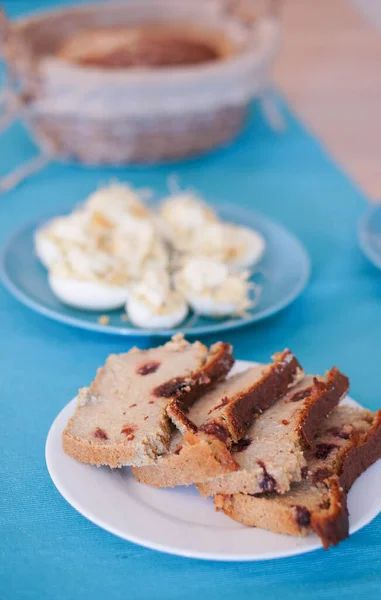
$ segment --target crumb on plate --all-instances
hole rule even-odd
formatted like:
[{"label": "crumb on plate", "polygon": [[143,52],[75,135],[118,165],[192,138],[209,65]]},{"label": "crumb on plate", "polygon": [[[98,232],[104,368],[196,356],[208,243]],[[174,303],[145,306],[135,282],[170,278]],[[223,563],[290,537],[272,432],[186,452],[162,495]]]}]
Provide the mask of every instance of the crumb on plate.
[{"label": "crumb on plate", "polygon": [[102,325],[108,325],[110,321],[110,317],[106,315],[103,315],[98,318],[98,322]]}]

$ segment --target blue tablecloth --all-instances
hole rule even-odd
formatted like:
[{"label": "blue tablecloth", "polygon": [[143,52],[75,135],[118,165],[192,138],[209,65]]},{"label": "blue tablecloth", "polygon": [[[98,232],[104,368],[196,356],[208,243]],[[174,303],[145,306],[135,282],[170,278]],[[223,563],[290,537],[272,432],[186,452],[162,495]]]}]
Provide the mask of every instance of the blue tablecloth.
[{"label": "blue tablecloth", "polygon": [[[326,599],[342,595],[356,600],[381,597],[381,517],[335,549],[277,561],[249,564],[210,563],[173,557],[140,548],[104,532],[76,513],[61,497],[49,479],[44,460],[44,444],[49,427],[59,410],[75,395],[77,388],[90,380],[109,352],[126,351],[135,341],[78,331],[50,321],[23,307],[0,286],[0,600],[136,599],[147,600],[259,598],[268,599]],[[381,330],[381,276],[362,256],[356,240],[357,221],[366,208],[365,200],[356,187],[327,156],[315,139],[287,112],[288,131],[280,137],[271,132],[258,111],[254,110],[248,131],[229,149],[174,167],[87,170],[74,166],[52,165],[11,192],[0,197],[0,241],[3,245],[11,231],[28,220],[56,208],[67,207],[82,199],[99,183],[113,176],[164,192],[167,174],[178,172],[182,184],[196,186],[208,197],[252,207],[282,222],[300,237],[313,259],[312,281],[303,296],[281,314],[258,325],[226,334],[239,358],[266,361],[273,352],[289,345],[311,372],[321,372],[335,364],[350,375],[352,396],[373,410],[381,404],[379,379]],[[33,146],[19,126],[14,126],[0,140],[0,172],[5,172],[9,167],[33,154]],[[13,12],[30,7],[32,2],[7,2]]]}]

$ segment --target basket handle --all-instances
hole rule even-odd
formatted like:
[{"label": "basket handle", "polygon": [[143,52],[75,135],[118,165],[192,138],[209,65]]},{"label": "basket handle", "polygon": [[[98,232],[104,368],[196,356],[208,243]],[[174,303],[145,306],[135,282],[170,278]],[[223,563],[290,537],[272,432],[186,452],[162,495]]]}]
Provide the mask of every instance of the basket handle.
[{"label": "basket handle", "polygon": [[[30,160],[25,162],[6,175],[0,178],[0,193],[8,191],[15,187],[29,176],[39,171],[51,161],[52,155],[41,150],[38,155]],[[0,92],[0,135],[17,119],[22,115],[22,106],[16,94],[14,94],[7,83]]]},{"label": "basket handle", "polygon": [[[2,52],[6,69],[5,74],[5,82],[3,87],[0,91],[0,135],[4,132],[14,121],[22,116],[24,107],[23,96],[23,92],[18,82],[17,71],[13,63],[17,61],[17,57],[21,57],[24,63],[24,67],[33,65],[33,56],[29,51],[28,46],[20,35],[16,34],[2,7],[0,5],[0,45]],[[10,190],[30,175],[37,172],[50,162],[52,155],[48,152],[41,151],[37,156],[30,160],[23,163],[8,174],[0,179],[0,193]]]},{"label": "basket handle", "polygon": [[[50,162],[53,157],[52,153],[46,152],[43,149],[39,154],[30,160],[25,162],[6,175],[0,178],[0,193],[8,191],[15,187],[29,176],[39,171]],[[12,90],[7,82],[0,92],[0,135],[17,119],[22,115],[22,106],[16,94]]]},{"label": "basket handle", "polygon": [[[3,86],[0,90],[0,133],[12,122],[14,113],[14,108],[12,100],[13,100],[9,82],[9,75],[6,61],[4,59],[4,66],[6,67],[5,74],[5,81]],[[5,59],[5,46],[11,35],[11,27],[2,7],[0,5],[0,46],[3,50],[4,57]]]}]

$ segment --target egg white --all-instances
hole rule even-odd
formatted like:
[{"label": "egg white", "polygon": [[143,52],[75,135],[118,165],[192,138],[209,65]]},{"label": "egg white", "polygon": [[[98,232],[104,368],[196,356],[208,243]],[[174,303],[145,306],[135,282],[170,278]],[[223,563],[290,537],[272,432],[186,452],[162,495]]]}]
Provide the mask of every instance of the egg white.
[{"label": "egg white", "polygon": [[34,245],[36,254],[41,263],[48,269],[56,262],[62,258],[62,254],[57,244],[56,244],[46,235],[44,231],[37,231],[34,238]]},{"label": "egg white", "polygon": [[186,317],[188,312],[188,308],[185,302],[182,303],[172,311],[166,313],[158,314],[152,311],[148,305],[131,294],[126,304],[126,311],[131,322],[138,327],[148,329],[165,329],[175,327],[181,323]]},{"label": "egg white", "polygon": [[124,286],[109,285],[102,283],[58,276],[51,273],[49,275],[49,283],[52,290],[59,300],[68,305],[79,309],[93,311],[106,311],[116,309],[122,307],[125,303],[128,297],[128,288]]},{"label": "egg white", "polygon": [[236,270],[241,270],[250,268],[259,263],[263,256],[265,251],[266,245],[265,241],[262,235],[256,231],[245,227],[237,227],[237,236],[239,236],[240,243],[243,243],[245,247],[244,253],[240,256],[228,263],[231,269]]},{"label": "egg white", "polygon": [[239,303],[218,301],[214,298],[205,294],[200,294],[190,293],[186,295],[186,299],[194,312],[202,316],[206,316],[216,318],[220,318],[234,315],[239,311],[240,307]]}]

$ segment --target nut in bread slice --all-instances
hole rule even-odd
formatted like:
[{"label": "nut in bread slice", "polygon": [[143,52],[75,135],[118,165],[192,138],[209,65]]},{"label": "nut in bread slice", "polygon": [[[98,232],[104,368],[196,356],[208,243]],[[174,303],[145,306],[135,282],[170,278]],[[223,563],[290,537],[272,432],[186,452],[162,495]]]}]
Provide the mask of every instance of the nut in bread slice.
[{"label": "nut in bread slice", "polygon": [[226,376],[234,362],[230,345],[218,342],[209,349],[199,342],[191,344],[179,334],[163,346],[147,350],[132,349],[128,353],[109,356],[104,367],[100,368],[92,385],[79,391],[77,409],[63,433],[63,448],[66,453],[81,462],[112,467],[148,464],[169,448],[172,426],[167,413],[168,408],[180,402],[184,410],[220,380]]}]

